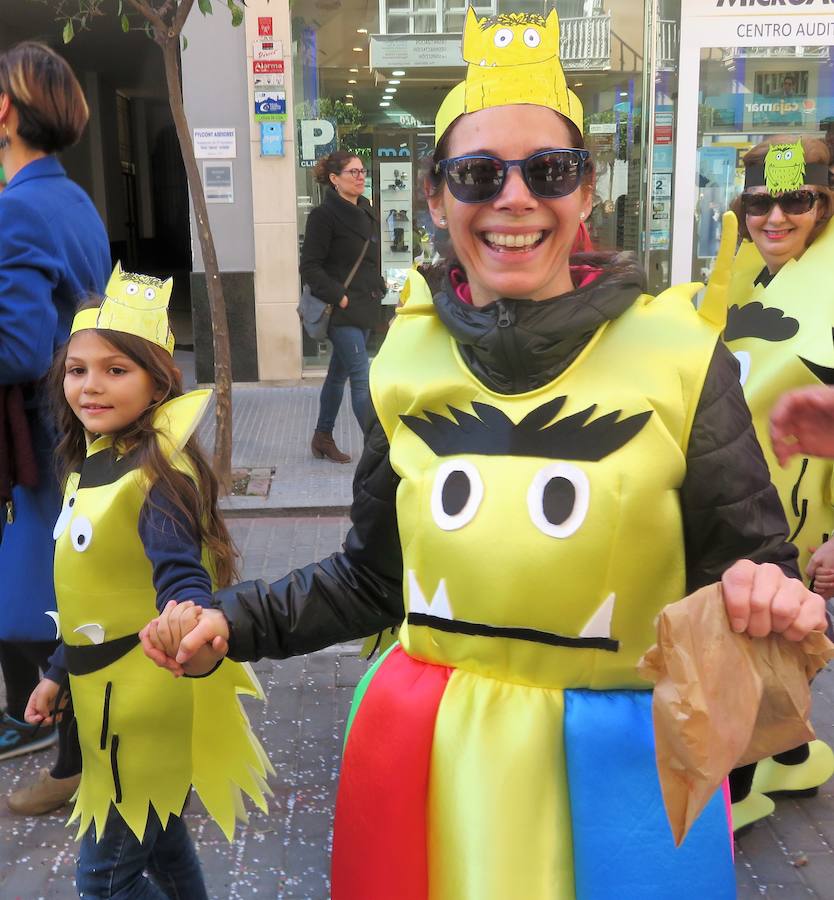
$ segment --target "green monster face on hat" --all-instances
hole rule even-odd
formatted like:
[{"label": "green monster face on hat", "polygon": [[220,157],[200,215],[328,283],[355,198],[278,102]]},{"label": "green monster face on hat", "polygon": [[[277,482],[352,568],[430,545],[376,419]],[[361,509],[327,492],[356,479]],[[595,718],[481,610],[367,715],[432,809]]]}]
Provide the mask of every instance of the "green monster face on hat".
[{"label": "green monster face on hat", "polygon": [[550,108],[572,121],[583,132],[583,110],[578,97],[568,88],[559,58],[560,27],[557,12],[553,10],[545,17],[535,14],[509,13],[479,19],[470,5],[467,12],[461,53],[468,66],[466,80],[452,89],[443,102],[436,116],[435,137],[437,143],[454,120],[460,115],[492,107],[517,104],[532,104]]},{"label": "green monster face on hat", "polygon": [[800,189],[805,182],[805,172],[806,168],[804,150],[801,139],[792,144],[775,144],[768,149],[764,163],[765,182],[769,193],[774,195],[789,191]]}]

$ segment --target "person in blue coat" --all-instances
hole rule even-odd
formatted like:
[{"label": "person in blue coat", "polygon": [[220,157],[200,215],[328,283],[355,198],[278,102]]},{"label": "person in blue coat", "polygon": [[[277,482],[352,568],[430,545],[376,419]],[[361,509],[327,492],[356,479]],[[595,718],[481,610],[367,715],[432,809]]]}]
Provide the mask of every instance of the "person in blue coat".
[{"label": "person in blue coat", "polygon": [[[79,83],[65,60],[40,43],[23,42],[0,55],[0,161],[7,183],[0,197],[0,401],[0,417],[0,471],[5,472],[6,491],[0,483],[2,533],[0,551],[0,658],[7,700],[0,726],[0,760],[52,744],[56,736],[23,723],[26,702],[57,643],[55,621],[48,613],[56,609],[53,582],[53,528],[61,505],[53,467],[54,438],[39,383],[49,368],[56,348],[67,340],[72,317],[81,298],[103,291],[112,268],[108,239],[103,223],[87,194],[69,179],[55,155],[78,141],[90,115]],[[64,803],[74,791],[80,764],[69,739],[60,741],[59,761],[51,773],[43,769],[36,783],[11,796],[9,805],[17,812],[45,812]]]}]

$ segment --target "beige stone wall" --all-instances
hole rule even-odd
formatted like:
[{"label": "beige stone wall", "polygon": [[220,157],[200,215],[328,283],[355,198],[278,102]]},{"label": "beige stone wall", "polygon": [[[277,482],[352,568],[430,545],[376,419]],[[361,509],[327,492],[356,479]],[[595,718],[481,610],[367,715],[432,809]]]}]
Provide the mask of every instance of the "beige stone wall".
[{"label": "beige stone wall", "polygon": [[281,41],[284,60],[288,121],[284,123],[285,157],[261,158],[260,153],[260,126],[250,114],[250,129],[255,247],[255,294],[259,376],[262,381],[297,379],[301,377],[301,336],[296,308],[300,289],[298,270],[298,238],[295,171],[295,132],[293,115],[292,54],[289,3],[285,0],[249,0],[245,12],[249,105],[252,110],[254,93],[252,71],[253,42],[258,38],[258,17],[272,16],[274,37]]}]

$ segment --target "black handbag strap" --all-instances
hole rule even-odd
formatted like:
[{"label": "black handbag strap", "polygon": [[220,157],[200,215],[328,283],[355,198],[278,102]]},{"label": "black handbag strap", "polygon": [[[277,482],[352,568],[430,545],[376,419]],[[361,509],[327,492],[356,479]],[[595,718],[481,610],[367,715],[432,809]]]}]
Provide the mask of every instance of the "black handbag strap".
[{"label": "black handbag strap", "polygon": [[370,238],[366,239],[361,252],[346,279],[344,283],[344,289],[347,290],[357,271],[359,266],[364,258],[370,242]]}]

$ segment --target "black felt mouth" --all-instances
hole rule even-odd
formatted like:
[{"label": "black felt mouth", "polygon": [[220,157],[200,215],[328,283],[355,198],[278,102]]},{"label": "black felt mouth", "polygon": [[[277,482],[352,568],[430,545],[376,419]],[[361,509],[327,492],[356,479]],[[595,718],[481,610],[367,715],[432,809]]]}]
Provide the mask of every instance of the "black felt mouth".
[{"label": "black felt mouth", "polygon": [[428,627],[445,632],[477,636],[507,638],[543,644],[551,646],[604,650],[610,652],[618,652],[620,642],[611,638],[566,636],[522,627],[514,627],[494,626],[462,620],[453,620],[421,613],[408,613],[407,620],[409,624]]}]

